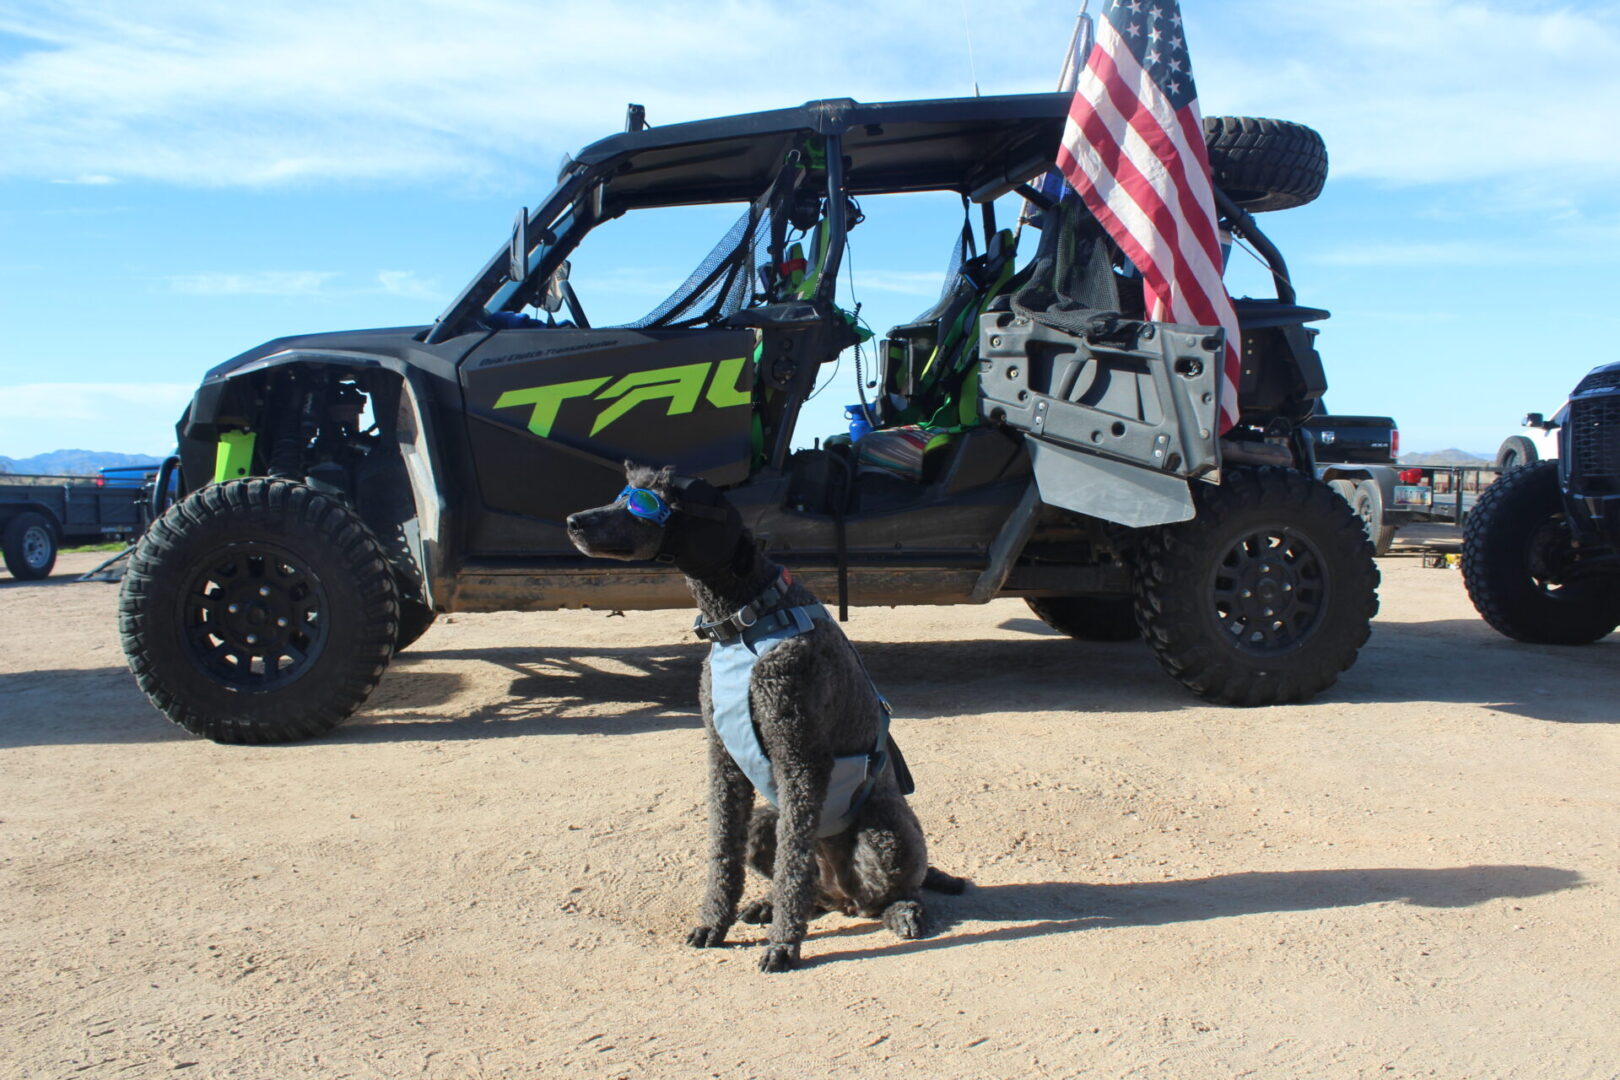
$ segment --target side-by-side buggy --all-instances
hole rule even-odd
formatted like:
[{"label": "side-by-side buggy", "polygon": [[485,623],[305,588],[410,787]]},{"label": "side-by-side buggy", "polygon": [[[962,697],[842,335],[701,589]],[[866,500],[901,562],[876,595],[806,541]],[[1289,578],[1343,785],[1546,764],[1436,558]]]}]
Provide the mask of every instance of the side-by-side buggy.
[{"label": "side-by-side buggy", "polygon": [[[1254,705],[1301,701],[1323,689],[1354,661],[1376,608],[1376,570],[1363,532],[1345,504],[1313,477],[1304,423],[1326,386],[1309,323],[1327,313],[1297,305],[1281,256],[1249,214],[1307,203],[1324,181],[1327,158],[1314,132],[1278,121],[1223,119],[1206,123],[1222,225],[1269,261],[1276,296],[1236,302],[1243,333],[1240,424],[1222,436],[1215,402],[1226,344],[1221,330],[1146,321],[1139,278],[1077,200],[1052,201],[1029,187],[1053,162],[1070,99],[1040,94],[869,105],[847,100],[657,128],[633,123],[565,162],[556,187],[433,325],[282,338],[210,370],[179,425],[184,497],[152,527],[131,560],[120,607],[124,644],[142,688],[173,721],[218,741],[257,742],[310,737],[339,723],[367,698],[391,658],[442,612],[561,608],[644,609],[689,606],[681,576],[660,564],[616,566],[580,557],[563,529],[568,514],[612,500],[626,459],[675,466],[727,489],[756,537],[823,596],[853,605],[954,604],[1022,596],[1045,622],[1080,639],[1143,638],[1172,676],[1215,703]],[[837,291],[849,233],[878,195],[957,192],[965,217],[930,244],[955,251],[935,305],[862,348],[873,376],[865,437],[812,441],[795,428],[820,374],[867,335]],[[738,218],[683,286],[643,319],[604,327],[591,324],[593,282],[569,269],[586,257],[598,226],[649,208],[732,203]]]}]

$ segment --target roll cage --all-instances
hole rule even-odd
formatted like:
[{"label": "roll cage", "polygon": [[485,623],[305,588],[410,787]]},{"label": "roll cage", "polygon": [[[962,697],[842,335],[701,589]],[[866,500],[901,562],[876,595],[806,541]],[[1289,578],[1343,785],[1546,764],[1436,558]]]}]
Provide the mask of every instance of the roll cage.
[{"label": "roll cage", "polygon": [[825,189],[829,244],[822,275],[831,287],[842,253],[846,223],[844,196],[950,190],[980,203],[989,202],[1050,167],[1069,106],[1068,94],[1038,94],[862,105],[849,99],[814,101],[800,107],[626,132],[598,141],[563,163],[557,186],[524,221],[523,278],[512,276],[510,246],[502,246],[428,331],[430,345],[483,327],[484,312],[521,310],[536,299],[559,266],[594,226],[633,209],[682,205],[756,202],[774,187],[785,169],[804,165],[793,156],[807,146],[825,154]]}]

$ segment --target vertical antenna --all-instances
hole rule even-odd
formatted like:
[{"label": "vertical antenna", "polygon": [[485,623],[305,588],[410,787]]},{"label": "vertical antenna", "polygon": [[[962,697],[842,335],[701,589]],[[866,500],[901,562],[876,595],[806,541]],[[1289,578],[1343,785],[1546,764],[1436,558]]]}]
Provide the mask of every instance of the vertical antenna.
[{"label": "vertical antenna", "polygon": [[961,0],[961,8],[970,64],[970,75],[972,79],[975,97],[981,96],[976,73],[976,66],[973,48],[971,26],[968,15],[967,6],[967,0]]}]

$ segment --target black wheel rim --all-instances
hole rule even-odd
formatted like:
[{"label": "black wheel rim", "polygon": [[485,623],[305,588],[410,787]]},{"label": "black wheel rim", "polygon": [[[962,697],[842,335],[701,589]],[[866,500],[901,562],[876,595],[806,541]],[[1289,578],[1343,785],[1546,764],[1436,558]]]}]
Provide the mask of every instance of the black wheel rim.
[{"label": "black wheel rim", "polygon": [[1329,592],[1325,561],[1319,549],[1302,534],[1287,528],[1267,528],[1245,534],[1230,547],[1214,569],[1210,591],[1213,615],[1224,633],[1240,652],[1259,657],[1273,656],[1297,649],[1315,631],[1325,610]]},{"label": "black wheel rim", "polygon": [[203,562],[191,575],[181,596],[183,635],[195,661],[215,682],[240,690],[260,692],[278,690],[304,675],[318,660],[328,637],[330,614],[325,588],[307,563],[277,545],[257,542],[231,544]]},{"label": "black wheel rim", "polygon": [[1574,543],[1567,520],[1562,513],[1551,516],[1540,523],[1532,532],[1527,554],[1528,571],[1536,589],[1554,599],[1561,598],[1574,562]]}]

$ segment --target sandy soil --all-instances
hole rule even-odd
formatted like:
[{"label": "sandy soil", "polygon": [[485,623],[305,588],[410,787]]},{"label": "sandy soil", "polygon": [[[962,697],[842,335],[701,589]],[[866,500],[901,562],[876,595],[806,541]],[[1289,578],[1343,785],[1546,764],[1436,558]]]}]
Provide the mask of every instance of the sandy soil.
[{"label": "sandy soil", "polygon": [[1383,611],[1359,665],[1313,704],[1248,711],[1204,707],[1161,673],[1144,646],[1079,644],[1051,633],[1014,600],[979,608],[857,610],[848,627],[892,700],[936,865],[974,880],[965,896],[934,898],[938,936],[906,944],[867,922],[832,916],[816,924],[801,971],[768,977],[755,969],[760,930],[740,927],[727,950],[685,949],[701,880],[703,753],[694,696],[700,655],[684,613],[450,616],[394,664],[367,710],[325,740],[286,747],[230,748],[191,738],[148,706],[126,670],[114,630],[115,587],[69,579],[100,556],[68,556],[46,584],[0,581],[0,1032],[0,1075],[7,1077],[963,1077],[1616,1077],[1620,1061],[1620,635],[1580,650],[1523,646],[1498,637],[1473,615],[1456,571],[1423,569],[1413,557],[1384,559]]}]

